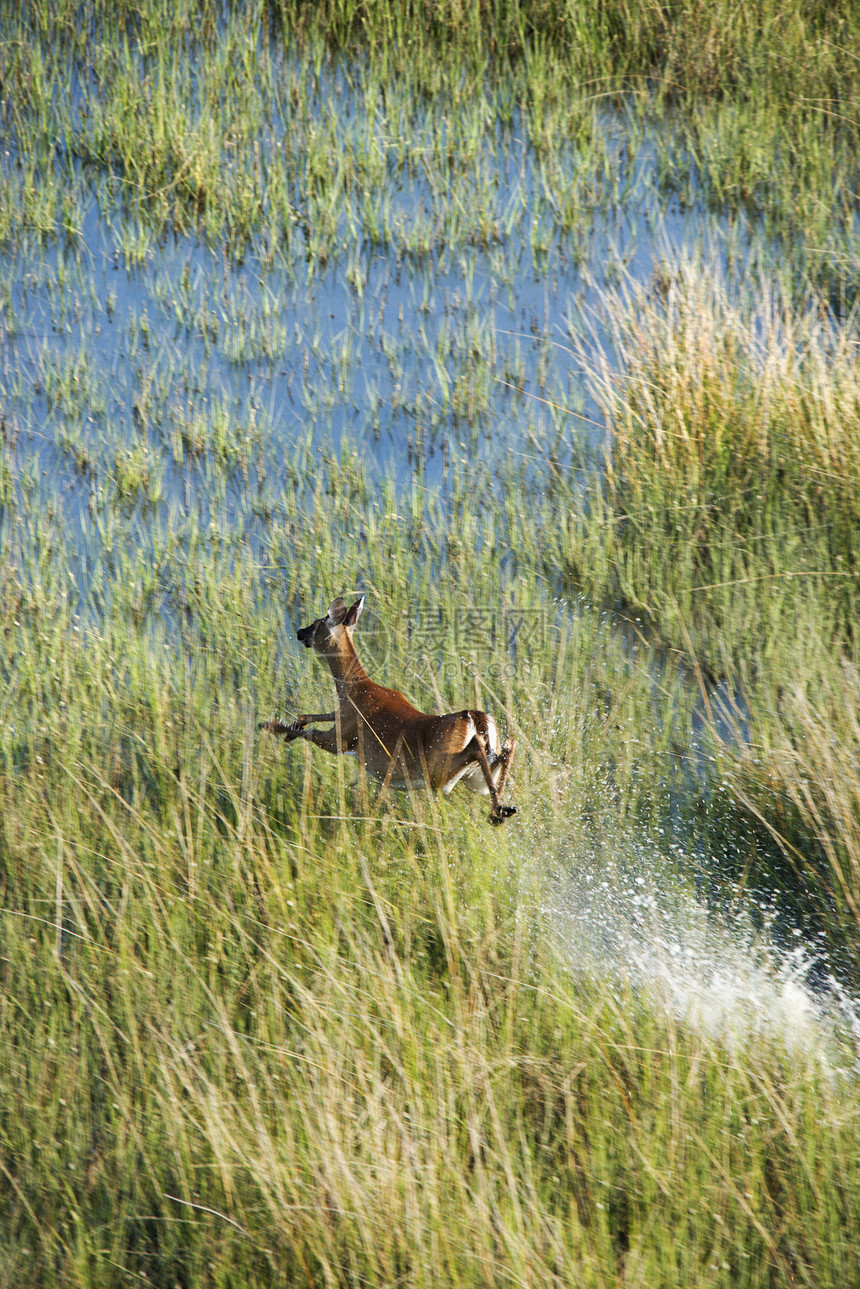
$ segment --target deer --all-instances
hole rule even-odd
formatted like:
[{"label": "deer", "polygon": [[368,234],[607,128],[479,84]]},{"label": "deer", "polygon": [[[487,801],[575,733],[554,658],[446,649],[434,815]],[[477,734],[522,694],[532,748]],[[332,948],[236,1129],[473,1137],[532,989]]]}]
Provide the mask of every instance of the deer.
[{"label": "deer", "polygon": [[[366,771],[382,783],[382,789],[419,784],[449,795],[457,784],[491,797],[490,824],[499,825],[516,813],[516,807],[502,804],[500,799],[517,746],[511,738],[501,744],[495,720],[485,712],[470,709],[436,716],[419,711],[398,691],[373,682],[361,665],[353,641],[353,633],[365,604],[364,594],[348,608],[343,596],[334,599],[325,615],[297,631],[297,640],[327,662],[335,682],[338,709],[324,714],[301,714],[289,725],[276,720],[261,722],[259,727],[290,742],[301,738],[333,755],[355,755]],[[334,726],[327,730],[316,728],[320,723]]]}]

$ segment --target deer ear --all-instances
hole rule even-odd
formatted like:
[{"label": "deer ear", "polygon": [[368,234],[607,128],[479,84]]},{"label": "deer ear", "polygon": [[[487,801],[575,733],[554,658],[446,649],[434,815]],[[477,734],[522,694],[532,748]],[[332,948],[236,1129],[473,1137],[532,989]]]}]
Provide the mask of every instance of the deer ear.
[{"label": "deer ear", "polygon": [[344,625],[349,628],[354,627],[363,609],[365,601],[365,597],[363,594],[349,609],[344,620]]},{"label": "deer ear", "polygon": [[333,601],[328,610],[327,621],[330,626],[336,626],[341,624],[347,616],[347,608],[345,600],[341,597],[339,597]]}]

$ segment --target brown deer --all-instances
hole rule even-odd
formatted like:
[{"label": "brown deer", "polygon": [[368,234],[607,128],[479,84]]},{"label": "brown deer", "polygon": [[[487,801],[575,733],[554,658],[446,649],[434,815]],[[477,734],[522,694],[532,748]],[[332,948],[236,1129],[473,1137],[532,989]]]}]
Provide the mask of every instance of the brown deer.
[{"label": "brown deer", "polygon": [[[326,616],[297,631],[297,639],[326,659],[335,681],[339,708],[331,713],[301,715],[290,725],[270,720],[259,727],[290,741],[301,738],[330,753],[355,755],[368,772],[383,783],[383,788],[421,782],[447,795],[459,783],[476,792],[491,795],[490,822],[497,825],[517,812],[515,807],[501,804],[500,798],[517,746],[510,738],[501,745],[495,721],[483,711],[467,710],[445,715],[426,715],[412,706],[399,691],[374,683],[361,666],[351,637],[365,602],[363,594],[350,608],[340,596],[330,606]],[[330,731],[307,727],[317,723],[332,723]]]}]

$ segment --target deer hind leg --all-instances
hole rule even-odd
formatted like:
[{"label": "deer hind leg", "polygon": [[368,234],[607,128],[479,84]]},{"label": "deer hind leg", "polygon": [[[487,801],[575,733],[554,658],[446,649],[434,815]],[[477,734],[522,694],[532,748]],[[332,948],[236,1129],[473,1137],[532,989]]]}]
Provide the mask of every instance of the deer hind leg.
[{"label": "deer hind leg", "polygon": [[500,751],[494,755],[494,760],[492,765],[483,740],[479,733],[473,741],[474,751],[492,801],[492,808],[488,821],[497,826],[516,813],[516,807],[501,804],[500,797],[516,747],[515,742],[507,741]]},{"label": "deer hind leg", "polygon": [[516,748],[516,742],[508,740],[501,746],[495,722],[485,712],[471,711],[466,713],[471,721],[473,736],[463,751],[460,767],[445,785],[444,792],[448,792],[460,781],[472,791],[488,793],[491,797],[493,807],[489,818],[492,823],[499,824],[517,812],[515,807],[501,805],[500,798]]},{"label": "deer hind leg", "polygon": [[496,790],[499,796],[502,794],[510,767],[516,753],[517,743],[512,739],[507,739],[498,754],[494,763],[491,767],[491,771],[495,780]]}]

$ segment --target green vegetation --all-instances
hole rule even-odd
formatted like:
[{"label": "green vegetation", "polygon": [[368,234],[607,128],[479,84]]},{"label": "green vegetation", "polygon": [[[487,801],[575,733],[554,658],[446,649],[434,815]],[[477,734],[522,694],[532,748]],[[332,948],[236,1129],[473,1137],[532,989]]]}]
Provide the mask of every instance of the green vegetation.
[{"label": "green vegetation", "polygon": [[[860,406],[856,359],[857,15],[850,5],[408,4],[223,6],[144,3],[7,6],[0,21],[0,1019],[0,1286],[496,1285],[839,1286],[860,1281],[860,1151],[855,1014],[825,990],[815,1005],[785,944],[821,958],[853,1003],[860,978],[860,692],[857,630]],[[331,680],[293,637],[336,593],[369,592],[357,639],[369,671],[429,710],[478,704],[521,741],[509,794],[521,812],[504,830],[489,828],[484,798],[378,795],[353,766],[259,734],[260,718],[316,708]],[[625,266],[660,239],[668,195],[728,214],[685,258],[671,252],[638,287]]]},{"label": "green vegetation", "polygon": [[[739,774],[738,794],[766,816],[809,881],[860,930],[860,830],[857,630],[860,584],[860,387],[858,383],[856,319],[837,324],[818,300],[796,307],[774,281],[759,280],[731,298],[719,274],[688,261],[654,284],[605,294],[601,321],[611,337],[614,365],[585,329],[576,334],[577,351],[610,431],[609,448],[584,497],[556,472],[551,479],[552,508],[565,505],[570,517],[560,553],[569,578],[598,601],[615,600],[646,614],[661,639],[691,658],[707,676],[724,678],[750,709],[750,720],[736,708],[733,747],[727,751]],[[816,864],[804,839],[811,833],[818,839]]]},{"label": "green vegetation", "polygon": [[[605,1284],[640,1274],[648,1284],[835,1284],[854,1274],[860,1134],[852,1081],[844,1086],[810,1031],[796,1048],[777,1031],[764,1039],[683,1025],[626,986],[568,974],[558,930],[546,912],[585,865],[595,881],[626,850],[661,903],[692,884],[686,853],[671,863],[641,839],[667,822],[667,793],[682,792],[694,697],[678,679],[655,693],[650,660],[635,660],[607,622],[586,607],[530,646],[515,668],[491,642],[482,607],[500,601],[519,622],[551,622],[551,599],[535,569],[505,573],[511,551],[466,473],[450,482],[450,500],[405,514],[353,464],[330,463],[307,494],[286,496],[271,534],[272,569],[261,567],[220,523],[216,539],[178,520],[145,558],[122,553],[135,539],[131,520],[118,520],[113,569],[78,611],[60,532],[35,528],[23,512],[4,528],[3,630],[7,644],[0,841],[4,880],[2,1027],[3,1280],[8,1284],[120,1284],[132,1273],[155,1283],[439,1283]],[[483,799],[405,798],[382,807],[336,763],[260,736],[255,722],[285,690],[288,710],[311,706],[329,682],[284,630],[283,606],[307,613],[358,578],[371,590],[363,650],[369,664],[429,707],[471,699],[504,712],[522,742],[515,793],[523,814],[502,836],[487,825]],[[359,553],[337,516],[356,513],[368,542]],[[454,533],[472,535],[451,563],[446,551]],[[471,613],[469,640],[451,629]]]},{"label": "green vegetation", "polygon": [[[81,238],[93,193],[104,215],[124,213],[123,250],[133,261],[163,232],[187,229],[240,257],[250,245],[265,258],[304,256],[316,268],[369,244],[402,255],[445,255],[463,244],[490,246],[514,234],[534,252],[559,244],[574,252],[595,209],[626,197],[644,124],[652,127],[657,190],[740,217],[762,216],[768,240],[793,267],[839,300],[857,291],[857,194],[860,189],[860,18],[853,4],[723,0],[688,6],[500,0],[490,4],[379,2],[307,4],[292,0],[227,9],[213,3],[48,5],[34,1],[12,8],[2,19],[2,127],[6,141],[0,188],[0,240],[16,240],[22,231]],[[524,147],[540,161],[534,198],[515,177],[500,187],[499,177]],[[397,191],[417,178],[425,183],[429,204],[401,206]],[[613,108],[627,117],[622,145],[607,149],[607,112]]]}]

